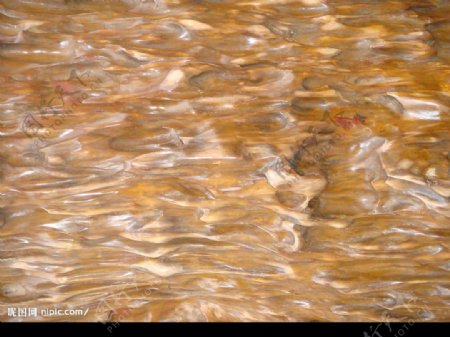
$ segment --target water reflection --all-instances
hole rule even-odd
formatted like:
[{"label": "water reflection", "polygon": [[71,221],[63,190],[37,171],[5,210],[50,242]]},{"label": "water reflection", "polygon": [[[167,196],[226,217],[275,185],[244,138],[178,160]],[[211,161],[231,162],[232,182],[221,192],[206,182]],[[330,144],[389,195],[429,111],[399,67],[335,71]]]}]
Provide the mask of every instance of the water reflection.
[{"label": "water reflection", "polygon": [[87,314],[70,316],[69,320],[118,321],[298,321],[437,320],[448,320],[449,168],[450,6],[447,1],[282,0],[212,1],[164,0],[64,0],[28,1],[0,1],[1,202],[0,225],[0,320],[68,320],[67,316],[15,316],[8,308],[76,308]]}]

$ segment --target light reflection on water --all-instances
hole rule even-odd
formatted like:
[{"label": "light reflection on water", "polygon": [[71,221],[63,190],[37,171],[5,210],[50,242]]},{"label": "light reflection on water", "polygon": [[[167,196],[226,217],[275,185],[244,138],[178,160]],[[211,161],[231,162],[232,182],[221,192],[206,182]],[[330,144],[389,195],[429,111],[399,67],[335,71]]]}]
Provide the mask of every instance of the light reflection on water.
[{"label": "light reflection on water", "polygon": [[447,1],[282,0],[214,1],[52,0],[32,1],[0,1],[1,206],[0,231],[0,320],[67,320],[64,316],[11,317],[8,307],[89,309],[85,315],[71,316],[70,320],[117,321],[297,321],[448,320],[449,289],[448,238],[450,184],[449,173],[450,6]]}]

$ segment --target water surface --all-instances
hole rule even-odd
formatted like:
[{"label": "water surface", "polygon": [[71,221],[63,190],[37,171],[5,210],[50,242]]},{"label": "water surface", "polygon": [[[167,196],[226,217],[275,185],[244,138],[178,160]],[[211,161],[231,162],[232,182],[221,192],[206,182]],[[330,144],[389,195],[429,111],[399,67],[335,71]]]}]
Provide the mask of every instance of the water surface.
[{"label": "water surface", "polygon": [[[449,319],[449,209],[450,7],[449,1],[327,0],[164,1],[128,0],[0,0],[0,227],[0,320],[5,321],[325,321],[443,321]],[[8,315],[8,307],[45,309],[54,307],[87,310],[85,316],[23,317]]]}]

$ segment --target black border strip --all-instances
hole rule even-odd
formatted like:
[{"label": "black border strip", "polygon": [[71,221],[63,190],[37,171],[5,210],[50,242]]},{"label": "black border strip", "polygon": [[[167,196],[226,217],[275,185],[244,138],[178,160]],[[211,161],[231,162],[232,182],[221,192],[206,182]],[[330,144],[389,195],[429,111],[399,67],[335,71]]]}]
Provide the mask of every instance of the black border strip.
[{"label": "black border strip", "polygon": [[141,335],[149,337],[176,334],[180,336],[192,335],[199,336],[223,335],[231,337],[244,336],[279,336],[283,337],[290,336],[327,336],[350,337],[354,336],[361,337],[405,337],[450,336],[449,323],[380,323],[375,322],[371,323],[109,323],[105,324],[99,323],[0,323],[0,336],[8,336],[12,333],[20,333],[20,336],[31,334],[48,337],[53,335],[70,334],[79,335],[88,333],[93,336],[130,336]]}]

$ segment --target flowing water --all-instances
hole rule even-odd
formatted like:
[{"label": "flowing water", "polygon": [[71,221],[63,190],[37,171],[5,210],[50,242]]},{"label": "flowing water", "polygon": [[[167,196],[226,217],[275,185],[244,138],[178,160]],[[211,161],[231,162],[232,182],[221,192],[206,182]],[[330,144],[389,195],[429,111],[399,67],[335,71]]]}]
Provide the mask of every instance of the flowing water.
[{"label": "flowing water", "polygon": [[[357,321],[443,321],[449,319],[450,281],[449,245],[450,51],[450,2],[446,0],[222,0],[0,0],[0,321]],[[81,309],[84,314],[68,316],[38,314],[45,308]],[[39,310],[24,315],[22,308]]]}]

